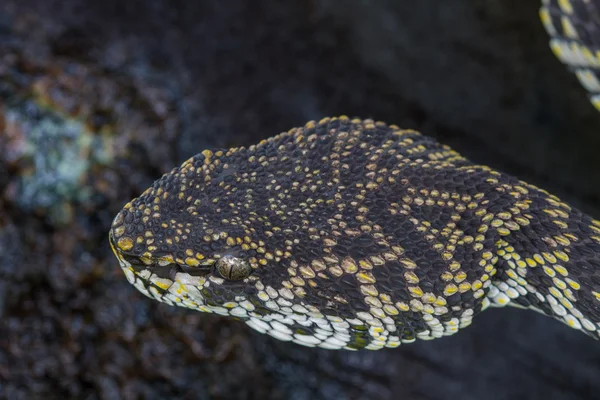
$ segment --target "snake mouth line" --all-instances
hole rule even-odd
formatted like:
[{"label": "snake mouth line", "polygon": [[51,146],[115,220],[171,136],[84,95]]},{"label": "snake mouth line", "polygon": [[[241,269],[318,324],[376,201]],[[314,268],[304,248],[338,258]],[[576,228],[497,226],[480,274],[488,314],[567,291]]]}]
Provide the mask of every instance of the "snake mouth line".
[{"label": "snake mouth line", "polygon": [[171,263],[164,265],[157,263],[145,264],[137,257],[121,253],[122,258],[129,263],[135,272],[139,272],[147,270],[153,275],[155,275],[159,278],[175,281],[177,273],[183,273],[193,277],[205,276],[212,272],[213,268],[212,265],[201,265],[197,267],[192,267],[175,263]]},{"label": "snake mouth line", "polygon": [[132,269],[138,275],[144,271],[150,272],[150,274],[162,279],[167,279],[173,282],[177,281],[175,276],[179,273],[183,273],[193,277],[204,276],[213,271],[213,264],[200,265],[196,267],[192,267],[175,263],[170,263],[163,265],[157,262],[154,262],[149,264],[142,262],[138,256],[124,252],[117,247],[113,234],[109,231],[109,239],[111,247],[117,257],[127,263]]}]

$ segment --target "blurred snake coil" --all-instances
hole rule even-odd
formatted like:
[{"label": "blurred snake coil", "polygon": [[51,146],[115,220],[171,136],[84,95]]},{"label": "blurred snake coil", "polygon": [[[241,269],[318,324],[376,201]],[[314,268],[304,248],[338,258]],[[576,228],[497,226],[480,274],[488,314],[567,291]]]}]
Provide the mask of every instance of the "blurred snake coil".
[{"label": "blurred snake coil", "polygon": [[[453,150],[417,132],[370,120],[350,119],[344,116],[312,122],[246,148],[202,152],[158,180],[116,216],[109,234],[110,243],[129,282],[149,298],[174,305],[237,318],[259,332],[310,347],[347,350],[392,348],[421,339],[428,340],[453,334],[471,324],[473,317],[491,306],[499,307],[508,305],[538,311],[598,339],[600,335],[600,223],[546,191],[485,166],[473,164]],[[539,16],[551,37],[550,46],[556,56],[572,70],[589,93],[592,104],[600,111],[600,83],[596,74],[600,66],[598,5],[592,0],[543,0]]]},{"label": "blurred snake coil", "polygon": [[551,37],[550,46],[556,57],[573,71],[584,88],[588,91],[590,100],[596,109],[600,110],[600,81],[597,76],[600,69],[600,2],[596,0],[542,0],[542,6],[540,10],[540,17],[546,30]]}]

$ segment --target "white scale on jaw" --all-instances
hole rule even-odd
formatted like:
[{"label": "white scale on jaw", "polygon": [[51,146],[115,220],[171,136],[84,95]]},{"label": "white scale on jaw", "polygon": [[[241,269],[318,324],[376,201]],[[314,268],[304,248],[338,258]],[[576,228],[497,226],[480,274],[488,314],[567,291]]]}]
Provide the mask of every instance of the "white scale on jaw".
[{"label": "white scale on jaw", "polygon": [[[211,283],[220,284],[223,280],[217,277],[203,278],[179,272],[175,275],[175,281],[158,277],[147,269],[136,273],[131,270],[131,264],[124,260],[120,260],[122,268],[128,281],[136,287],[140,292],[148,297],[168,304],[226,316],[236,316],[242,318],[247,325],[260,333],[265,333],[279,340],[290,341],[309,347],[317,346],[329,349],[355,349],[348,347],[351,341],[350,326],[370,325],[368,332],[371,340],[366,349],[378,349],[384,347],[398,347],[402,342],[407,343],[415,340],[402,340],[397,336],[388,334],[390,326],[382,329],[383,324],[368,313],[360,314],[364,318],[343,319],[338,317],[321,315],[315,307],[305,304],[294,304],[288,300],[294,299],[291,291],[278,291],[269,286],[259,293],[258,297],[268,309],[275,311],[273,314],[261,315],[254,312],[256,306],[242,296],[237,296],[234,307],[207,306],[198,287],[209,287]],[[418,337],[438,337],[453,330],[454,326],[443,327],[436,319],[428,324],[432,331],[422,332]],[[291,325],[300,325],[312,330],[312,336],[293,332]],[[144,285],[144,281],[161,284],[168,287],[167,292],[162,294],[154,287]],[[459,325],[470,324],[470,317],[466,315]],[[458,321],[450,325],[459,326]]]}]

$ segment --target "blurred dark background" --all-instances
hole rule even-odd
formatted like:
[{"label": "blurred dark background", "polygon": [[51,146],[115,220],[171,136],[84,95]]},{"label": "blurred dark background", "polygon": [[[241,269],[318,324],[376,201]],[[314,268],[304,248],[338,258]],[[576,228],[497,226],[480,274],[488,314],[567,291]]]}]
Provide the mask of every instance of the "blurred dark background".
[{"label": "blurred dark background", "polygon": [[344,1],[330,0],[246,1],[122,0],[0,0],[0,399],[400,399],[600,399],[600,343],[534,312],[513,309],[491,310],[476,318],[474,325],[454,337],[375,352],[331,352],[283,343],[253,332],[240,322],[174,308],[148,300],[127,283],[108,247],[106,234],[115,212],[165,172],[205,148],[247,145],[322,116],[345,114],[382,120],[432,135],[472,159],[539,185],[600,218],[600,118],[574,77],[553,57],[537,14],[538,0],[419,0]]}]

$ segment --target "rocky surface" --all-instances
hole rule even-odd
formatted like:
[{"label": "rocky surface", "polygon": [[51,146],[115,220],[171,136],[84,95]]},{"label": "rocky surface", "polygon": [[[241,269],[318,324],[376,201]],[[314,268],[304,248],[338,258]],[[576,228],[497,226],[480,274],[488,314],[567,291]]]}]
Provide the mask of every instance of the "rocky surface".
[{"label": "rocky surface", "polygon": [[196,2],[153,0],[86,2],[82,0],[3,0],[0,11],[0,398],[175,399],[345,399],[379,398],[442,399],[593,399],[600,390],[600,344],[542,315],[513,309],[489,311],[478,317],[472,327],[454,337],[377,352],[331,352],[283,343],[253,332],[241,323],[170,307],[145,299],[125,281],[109,249],[106,234],[111,220],[121,206],[166,171],[205,148],[250,144],[313,118],[341,114],[371,117],[432,134],[467,156],[539,185],[600,217],[600,158],[594,155],[600,144],[600,119],[576,81],[548,50],[546,34],[537,18],[537,3],[516,1],[381,1],[376,7],[365,1],[297,0],[280,3],[265,1]]}]

